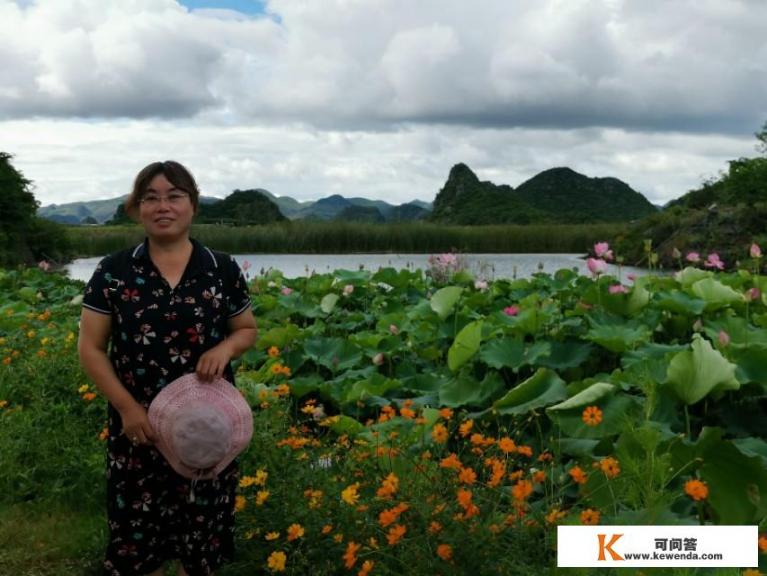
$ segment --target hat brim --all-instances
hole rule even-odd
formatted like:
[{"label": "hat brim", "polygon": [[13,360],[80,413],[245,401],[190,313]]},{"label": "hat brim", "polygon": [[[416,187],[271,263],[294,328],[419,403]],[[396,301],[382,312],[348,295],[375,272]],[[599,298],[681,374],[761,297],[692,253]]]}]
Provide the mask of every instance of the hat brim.
[{"label": "hat brim", "polygon": [[[182,476],[192,479],[213,479],[230,464],[249,444],[253,430],[252,412],[247,402],[236,387],[223,378],[217,378],[210,382],[202,382],[194,372],[174,380],[158,393],[150,405],[148,411],[148,418],[155,434],[155,446],[175,471]],[[217,408],[230,419],[232,426],[231,448],[216,465],[203,471],[193,469],[184,464],[172,442],[172,429],[175,416],[179,410],[190,404],[201,402]]]}]

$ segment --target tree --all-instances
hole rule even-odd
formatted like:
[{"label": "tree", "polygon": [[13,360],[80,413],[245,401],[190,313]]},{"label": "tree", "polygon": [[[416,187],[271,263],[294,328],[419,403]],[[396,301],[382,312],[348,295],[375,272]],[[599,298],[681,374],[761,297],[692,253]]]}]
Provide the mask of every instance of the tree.
[{"label": "tree", "polygon": [[757,144],[757,150],[763,154],[767,155],[767,120],[760,131],[755,133],[756,138],[759,140],[759,144]]},{"label": "tree", "polygon": [[0,220],[3,230],[23,230],[32,220],[35,216],[38,204],[30,190],[31,182],[25,178],[21,172],[14,168],[10,162],[12,155],[0,151]]}]

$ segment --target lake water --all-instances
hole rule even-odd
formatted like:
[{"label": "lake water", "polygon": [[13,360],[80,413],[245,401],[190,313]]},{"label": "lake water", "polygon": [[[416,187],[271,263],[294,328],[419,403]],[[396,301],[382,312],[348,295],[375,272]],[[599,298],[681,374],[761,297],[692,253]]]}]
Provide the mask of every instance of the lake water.
[{"label": "lake water", "polygon": [[[386,267],[414,269],[427,269],[429,254],[237,254],[233,256],[241,267],[247,262],[249,266],[248,275],[251,277],[271,269],[281,270],[286,277],[293,278],[313,273],[326,273],[339,269],[356,270],[362,268],[373,271]],[[582,274],[588,274],[585,258],[578,254],[463,254],[469,268],[474,274],[488,279],[499,278],[526,278],[539,271],[551,273],[563,268],[576,269]],[[76,259],[65,267],[71,278],[88,281],[101,257]],[[647,274],[646,270],[624,266],[620,268],[610,265],[608,273],[625,280],[626,274],[631,273],[638,275]]]}]

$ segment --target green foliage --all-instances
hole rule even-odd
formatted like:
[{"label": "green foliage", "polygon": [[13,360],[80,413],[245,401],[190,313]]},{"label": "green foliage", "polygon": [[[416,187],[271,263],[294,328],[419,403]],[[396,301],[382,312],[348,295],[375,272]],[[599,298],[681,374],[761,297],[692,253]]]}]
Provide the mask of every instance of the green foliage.
[{"label": "green foliage", "polygon": [[287,221],[275,203],[261,192],[256,190],[235,190],[232,194],[217,202],[209,204],[200,203],[195,220],[200,223],[211,223],[228,224],[237,226],[252,225],[260,225]]}]

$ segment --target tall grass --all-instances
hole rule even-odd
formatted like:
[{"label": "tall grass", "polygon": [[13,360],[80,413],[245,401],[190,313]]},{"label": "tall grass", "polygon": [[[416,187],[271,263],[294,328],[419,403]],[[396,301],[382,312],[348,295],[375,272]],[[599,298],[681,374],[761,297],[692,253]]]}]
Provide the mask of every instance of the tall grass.
[{"label": "tall grass", "polygon": [[[474,253],[584,253],[597,241],[612,237],[620,231],[622,224],[568,225],[537,225],[449,226],[427,223],[413,223],[374,225],[359,223],[329,222],[290,222],[263,226],[234,227],[215,225],[194,225],[192,234],[211,248],[233,253],[374,253],[388,252],[411,253],[435,253],[453,250]],[[106,254],[138,243],[144,236],[139,226],[103,226],[99,227],[69,227],[68,232],[76,253],[80,256],[94,256]]]}]

